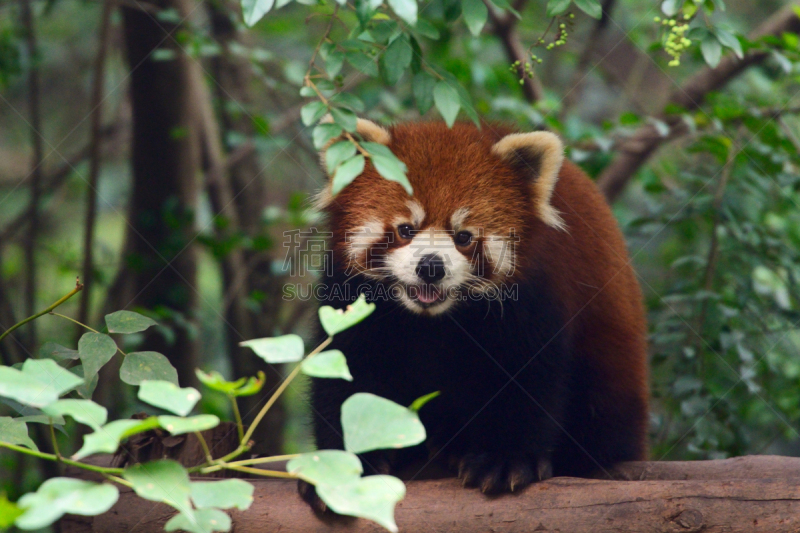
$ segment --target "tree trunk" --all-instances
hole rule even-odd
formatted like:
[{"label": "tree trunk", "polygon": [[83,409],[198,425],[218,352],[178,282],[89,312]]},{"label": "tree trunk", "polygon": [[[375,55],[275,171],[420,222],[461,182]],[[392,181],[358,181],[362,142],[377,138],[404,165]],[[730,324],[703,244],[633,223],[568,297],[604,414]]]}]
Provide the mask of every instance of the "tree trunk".
[{"label": "tree trunk", "polygon": [[[193,101],[190,80],[191,59],[179,48],[173,37],[179,27],[140,9],[123,7],[124,36],[131,73],[131,97],[133,121],[132,157],[133,187],[124,255],[124,264],[112,289],[113,304],[117,309],[139,307],[156,310],[161,314],[160,322],[172,331],[167,334],[157,328],[149,330],[141,349],[164,353],[176,368],[182,386],[195,383],[194,369],[197,365],[197,334],[193,323],[196,304],[196,257],[193,241],[195,237],[195,212],[198,196],[199,157],[197,135],[193,128],[196,105]],[[164,9],[175,9],[183,19],[188,15],[190,6],[183,0],[158,0],[155,4]],[[165,60],[155,60],[152,53],[157,49],[171,50],[175,57]]]},{"label": "tree trunk", "polygon": [[[689,533],[694,532],[732,532],[797,533],[800,523],[800,458],[753,456],[719,461],[629,463],[617,467],[614,475],[636,481],[623,481],[558,478],[535,484],[518,494],[489,498],[475,489],[464,489],[456,479],[407,482],[407,497],[397,505],[396,520],[401,532],[433,531],[438,532],[568,532],[572,533],[637,532]],[[355,532],[373,532],[386,531],[366,520],[332,516],[317,517],[297,494],[295,482],[288,481],[255,480],[254,503],[247,511],[232,511],[233,530],[239,533],[278,531],[286,533],[342,531]],[[140,499],[124,487],[119,501],[110,512],[96,518],[71,516],[62,521],[63,533],[122,531],[133,533],[159,531],[175,511],[167,506]]]}]

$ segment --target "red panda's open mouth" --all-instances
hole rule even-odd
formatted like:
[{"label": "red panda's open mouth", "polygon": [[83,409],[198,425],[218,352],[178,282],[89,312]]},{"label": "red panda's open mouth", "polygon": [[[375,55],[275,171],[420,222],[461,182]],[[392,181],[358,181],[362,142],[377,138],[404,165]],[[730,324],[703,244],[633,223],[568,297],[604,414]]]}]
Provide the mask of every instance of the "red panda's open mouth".
[{"label": "red panda's open mouth", "polygon": [[428,284],[423,284],[419,285],[410,285],[406,287],[407,294],[411,299],[424,306],[429,306],[444,300],[445,296],[445,292],[439,287]]}]

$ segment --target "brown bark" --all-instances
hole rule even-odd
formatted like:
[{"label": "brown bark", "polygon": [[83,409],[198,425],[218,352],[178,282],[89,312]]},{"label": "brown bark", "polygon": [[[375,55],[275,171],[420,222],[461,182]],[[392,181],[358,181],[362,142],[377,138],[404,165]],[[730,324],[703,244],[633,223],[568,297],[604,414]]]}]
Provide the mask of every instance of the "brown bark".
[{"label": "brown bark", "polygon": [[[131,69],[130,95],[132,104],[133,130],[132,148],[133,188],[123,266],[110,292],[113,310],[140,306],[149,309],[162,309],[167,317],[160,321],[174,332],[174,338],[167,338],[161,331],[150,329],[141,349],[164,353],[177,369],[180,382],[185,386],[195,382],[194,370],[197,365],[197,333],[193,324],[196,301],[196,255],[193,243],[195,236],[194,217],[198,196],[197,180],[199,167],[197,134],[194,130],[196,105],[192,98],[190,71],[191,61],[171,37],[180,27],[138,9],[122,7],[127,60]],[[186,0],[160,0],[157,5],[164,9],[175,9],[184,19],[192,7]],[[173,59],[157,61],[151,55],[157,49],[171,49],[175,55]]]},{"label": "brown bark", "polygon": [[[534,485],[518,494],[490,498],[473,489],[464,489],[456,479],[407,482],[407,497],[397,505],[396,520],[401,532],[433,531],[440,532],[567,532],[574,533],[623,532],[733,532],[796,533],[800,525],[800,458],[753,456],[719,461],[633,463],[619,466],[618,473],[636,481],[616,481],[557,478]],[[260,532],[384,531],[367,520],[331,516],[317,517],[297,495],[295,483],[289,481],[255,480],[255,501],[248,511],[232,511],[233,529],[236,533]],[[70,516],[62,521],[63,533],[123,531],[132,533],[158,531],[174,512],[170,507],[139,499],[127,489],[122,489],[120,500],[110,512],[95,518]]]},{"label": "brown bark", "polygon": [[[271,272],[269,251],[236,248],[220,259],[225,290],[224,305],[228,352],[235,377],[253,376],[264,364],[239,345],[242,340],[274,335],[280,309],[280,283]],[[213,87],[219,111],[223,139],[229,139],[231,131],[250,139],[256,132],[249,111],[252,73],[249,62],[231,52],[231,46],[243,37],[231,17],[239,10],[224,2],[207,2],[213,35],[222,48],[222,53],[212,60],[214,83]],[[214,213],[228,220],[227,228],[218,231],[220,238],[227,238],[238,233],[254,240],[266,233],[261,214],[269,202],[265,176],[255,151],[251,151],[229,166],[228,172],[209,172],[209,190]],[[257,452],[264,455],[281,453],[285,415],[283,403],[279,401],[271,409],[268,415],[258,427],[254,438]],[[240,398],[240,407],[246,424],[255,416],[266,399],[282,380],[278,366],[266,370],[266,381],[262,394]],[[209,162],[209,168],[219,167],[223,155],[214,153],[218,148],[206,150],[216,162]],[[248,301],[254,293],[262,294],[257,309],[247,306]],[[219,144],[216,128],[206,128],[205,133],[212,136],[214,144]],[[237,148],[226,144],[222,149],[230,157]],[[230,111],[231,105],[240,108],[234,115]],[[210,115],[210,107],[204,114]]]},{"label": "brown bark", "polygon": [[[638,170],[661,145],[686,133],[687,129],[679,117],[660,117],[670,125],[671,132],[666,138],[659,135],[654,126],[648,124],[640,128],[619,147],[617,156],[598,178],[597,184],[610,202],[614,201]],[[769,56],[768,52],[756,50],[748,53],[741,60],[731,54],[723,58],[716,68],[705,68],[691,78],[682,86],[673,91],[669,98],[668,103],[691,111],[699,107],[709,92],[719,89],[748,68],[763,61]],[[800,21],[792,6],[788,6],[767,20],[748,37],[752,41],[768,35],[780,35],[785,32],[800,33]]]}]

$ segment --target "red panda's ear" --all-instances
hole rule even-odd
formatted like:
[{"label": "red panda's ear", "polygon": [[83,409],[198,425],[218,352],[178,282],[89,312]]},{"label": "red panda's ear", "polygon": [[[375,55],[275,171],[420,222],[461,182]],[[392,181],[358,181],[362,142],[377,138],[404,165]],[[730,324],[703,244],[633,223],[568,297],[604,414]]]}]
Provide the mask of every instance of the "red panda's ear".
[{"label": "red panda's ear", "polygon": [[564,158],[564,147],[559,137],[550,132],[540,131],[541,132],[509,134],[495,144],[492,148],[492,152],[521,172],[530,176],[531,185],[535,192],[535,206],[540,218],[547,224],[557,229],[566,229],[565,224],[558,212],[551,204],[551,198]]},{"label": "red panda's ear", "polygon": [[[391,134],[387,129],[369,120],[357,118],[356,133],[366,142],[371,142],[387,145],[391,142]],[[315,207],[320,210],[324,209],[331,202],[332,198],[330,181],[325,186],[316,196],[314,203]],[[329,147],[336,142],[343,140],[343,136],[329,140],[319,153],[321,167],[328,175],[326,161],[326,153]],[[332,123],[334,118],[329,114],[321,119],[320,123]]]}]

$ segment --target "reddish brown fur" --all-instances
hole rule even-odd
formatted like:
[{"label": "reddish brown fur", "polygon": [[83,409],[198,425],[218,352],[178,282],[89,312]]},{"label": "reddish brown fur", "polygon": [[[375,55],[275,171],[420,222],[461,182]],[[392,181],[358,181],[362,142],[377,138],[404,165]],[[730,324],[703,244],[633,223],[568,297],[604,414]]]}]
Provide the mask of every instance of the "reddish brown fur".
[{"label": "reddish brown fur", "polygon": [[[521,240],[517,248],[517,268],[507,282],[523,281],[536,273],[543,274],[567,313],[565,327],[573,341],[577,372],[591,385],[582,400],[592,406],[590,418],[577,423],[591,426],[595,418],[627,425],[636,442],[630,459],[646,459],[648,383],[645,316],[639,284],[629,261],[625,243],[609,207],[591,180],[574,163],[564,161],[551,202],[566,223],[566,232],[547,225],[536,214],[530,179],[492,153],[491,147],[512,130],[489,123],[479,130],[470,124],[456,124],[451,130],[441,123],[415,123],[392,126],[389,148],[406,164],[415,199],[424,206],[426,217],[422,226],[448,229],[453,211],[462,206],[470,208],[470,218],[489,232],[505,236],[512,227]],[[393,221],[399,215],[409,216],[408,195],[399,184],[382,179],[369,163],[363,173],[325,208],[330,217],[334,246],[341,262],[345,244],[345,233],[374,218],[383,222],[385,231],[393,231]]]}]

